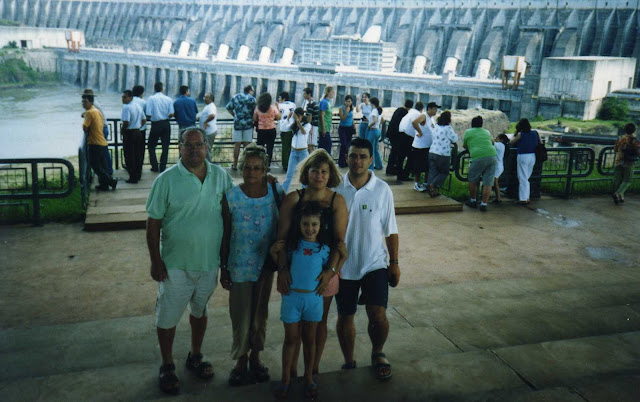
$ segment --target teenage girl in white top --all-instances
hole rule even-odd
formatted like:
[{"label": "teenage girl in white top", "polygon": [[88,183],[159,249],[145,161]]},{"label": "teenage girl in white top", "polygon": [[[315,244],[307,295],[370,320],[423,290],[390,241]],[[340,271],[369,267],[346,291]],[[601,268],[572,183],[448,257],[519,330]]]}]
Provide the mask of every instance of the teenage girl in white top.
[{"label": "teenage girl in white top", "polygon": [[372,110],[368,118],[368,125],[366,135],[366,139],[370,141],[372,144],[374,152],[374,160],[369,169],[382,169],[382,161],[379,150],[379,142],[381,135],[380,127],[384,120],[382,116],[382,109],[380,106],[378,98],[373,97],[369,100],[372,106]]}]

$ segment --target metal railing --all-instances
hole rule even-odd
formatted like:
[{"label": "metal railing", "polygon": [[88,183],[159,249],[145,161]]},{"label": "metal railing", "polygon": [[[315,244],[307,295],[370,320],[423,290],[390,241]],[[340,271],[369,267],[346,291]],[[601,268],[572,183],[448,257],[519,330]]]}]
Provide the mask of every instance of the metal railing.
[{"label": "metal railing", "polygon": [[[26,217],[30,216],[34,226],[42,226],[40,200],[45,199],[62,198],[71,194],[76,184],[74,167],[68,160],[56,158],[22,158],[18,159],[0,159],[0,201],[0,208],[8,208],[23,207],[26,211]],[[29,203],[24,200],[31,200],[32,213],[29,209]]]},{"label": "metal railing", "polygon": [[[217,125],[218,129],[212,155],[212,162],[219,164],[231,164],[233,161],[233,154],[234,142],[231,141],[233,128],[233,119],[217,119]],[[107,138],[108,147],[111,154],[114,169],[119,169],[124,166],[123,140],[122,135],[121,120],[118,118],[106,118],[109,131]],[[171,133],[168,157],[168,165],[175,164],[179,160],[178,143],[179,129],[175,119],[170,119]],[[332,139],[333,145],[331,154],[334,159],[338,160],[339,144],[338,129],[339,119],[334,118],[332,124]],[[280,137],[278,136],[275,141],[272,162],[281,162],[281,146]],[[145,147],[145,156],[143,164],[149,166],[148,151],[148,136],[150,130],[146,130]],[[159,160],[162,148],[159,142],[156,148],[157,159]],[[357,129],[360,119],[354,119],[356,126],[356,136],[357,134]]]},{"label": "metal railing", "polygon": [[[530,180],[531,184],[531,196],[539,197],[541,184],[558,186],[551,186],[558,189],[550,193],[563,196],[570,196],[575,190],[576,185],[589,183],[606,182],[612,183],[612,178],[614,171],[615,154],[611,145],[601,149],[597,158],[594,149],[589,147],[563,147],[547,148],[548,154],[548,160],[543,163],[536,163]],[[500,188],[507,187],[507,195],[517,195],[517,152],[516,148],[511,148],[504,158],[505,170],[500,179]],[[453,170],[457,179],[464,182],[468,181],[467,177],[470,160],[469,152],[465,150],[452,159]],[[603,177],[593,177],[594,169]],[[636,166],[635,172],[640,174],[640,169]]]}]

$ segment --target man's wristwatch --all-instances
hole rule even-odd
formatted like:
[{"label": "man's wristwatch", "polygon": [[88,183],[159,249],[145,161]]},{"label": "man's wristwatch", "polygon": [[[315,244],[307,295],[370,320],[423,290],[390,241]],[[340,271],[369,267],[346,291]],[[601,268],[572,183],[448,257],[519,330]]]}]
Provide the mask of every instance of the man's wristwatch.
[{"label": "man's wristwatch", "polygon": [[397,259],[390,259],[390,264],[399,264],[399,260]]},{"label": "man's wristwatch", "polygon": [[337,271],[335,267],[330,267],[330,270],[335,274],[337,274]]}]

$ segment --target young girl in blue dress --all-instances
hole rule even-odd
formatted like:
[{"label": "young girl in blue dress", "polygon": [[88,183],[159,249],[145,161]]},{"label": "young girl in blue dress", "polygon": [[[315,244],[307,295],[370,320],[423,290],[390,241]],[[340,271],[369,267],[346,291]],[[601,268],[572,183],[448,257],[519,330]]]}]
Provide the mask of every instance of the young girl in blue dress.
[{"label": "young girl in blue dress", "polygon": [[300,335],[303,342],[305,394],[305,398],[316,398],[318,393],[318,386],[313,377],[312,369],[315,357],[315,339],[318,322],[322,321],[323,309],[323,298],[316,290],[318,283],[317,279],[323,269],[335,271],[340,269],[346,258],[347,252],[343,242],[338,245],[339,255],[329,260],[330,248],[326,243],[322,219],[322,207],[316,202],[308,202],[303,204],[296,214],[294,224],[286,241],[277,242],[272,249],[280,269],[289,269],[291,276],[290,293],[282,295],[281,316],[285,331],[282,355],[282,380],[275,393],[278,398],[287,398],[291,377],[291,367]]}]

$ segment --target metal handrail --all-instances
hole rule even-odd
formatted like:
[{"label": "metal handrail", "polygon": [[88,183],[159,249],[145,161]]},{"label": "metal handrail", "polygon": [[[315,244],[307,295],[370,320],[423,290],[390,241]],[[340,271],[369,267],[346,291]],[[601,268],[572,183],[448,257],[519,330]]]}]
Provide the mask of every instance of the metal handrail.
[{"label": "metal handrail", "polygon": [[[62,198],[71,194],[75,186],[75,171],[73,165],[68,160],[57,158],[19,158],[15,159],[0,159],[0,171],[6,171],[6,175],[12,171],[22,171],[25,186],[16,188],[0,188],[0,200],[31,199],[33,207],[33,215],[32,219],[34,226],[41,226],[40,200],[45,199]],[[43,167],[44,175],[44,188],[41,188],[39,175],[40,169],[44,164],[61,164],[67,167],[68,171],[66,175],[68,184],[65,190],[64,185],[64,176],[61,168],[56,168],[60,170],[61,187],[52,189],[47,187],[47,177],[46,170],[51,167]],[[11,166],[16,164],[29,165],[31,170],[31,186],[28,186],[27,171],[27,167],[19,167]],[[63,189],[65,191],[55,191]]]},{"label": "metal handrail", "polygon": [[[616,155],[614,150],[614,146],[608,146],[601,149],[598,156],[597,165],[597,170],[601,175],[606,176],[613,176],[615,168],[615,161]],[[637,163],[634,167],[634,176],[640,175],[640,164]]]}]

